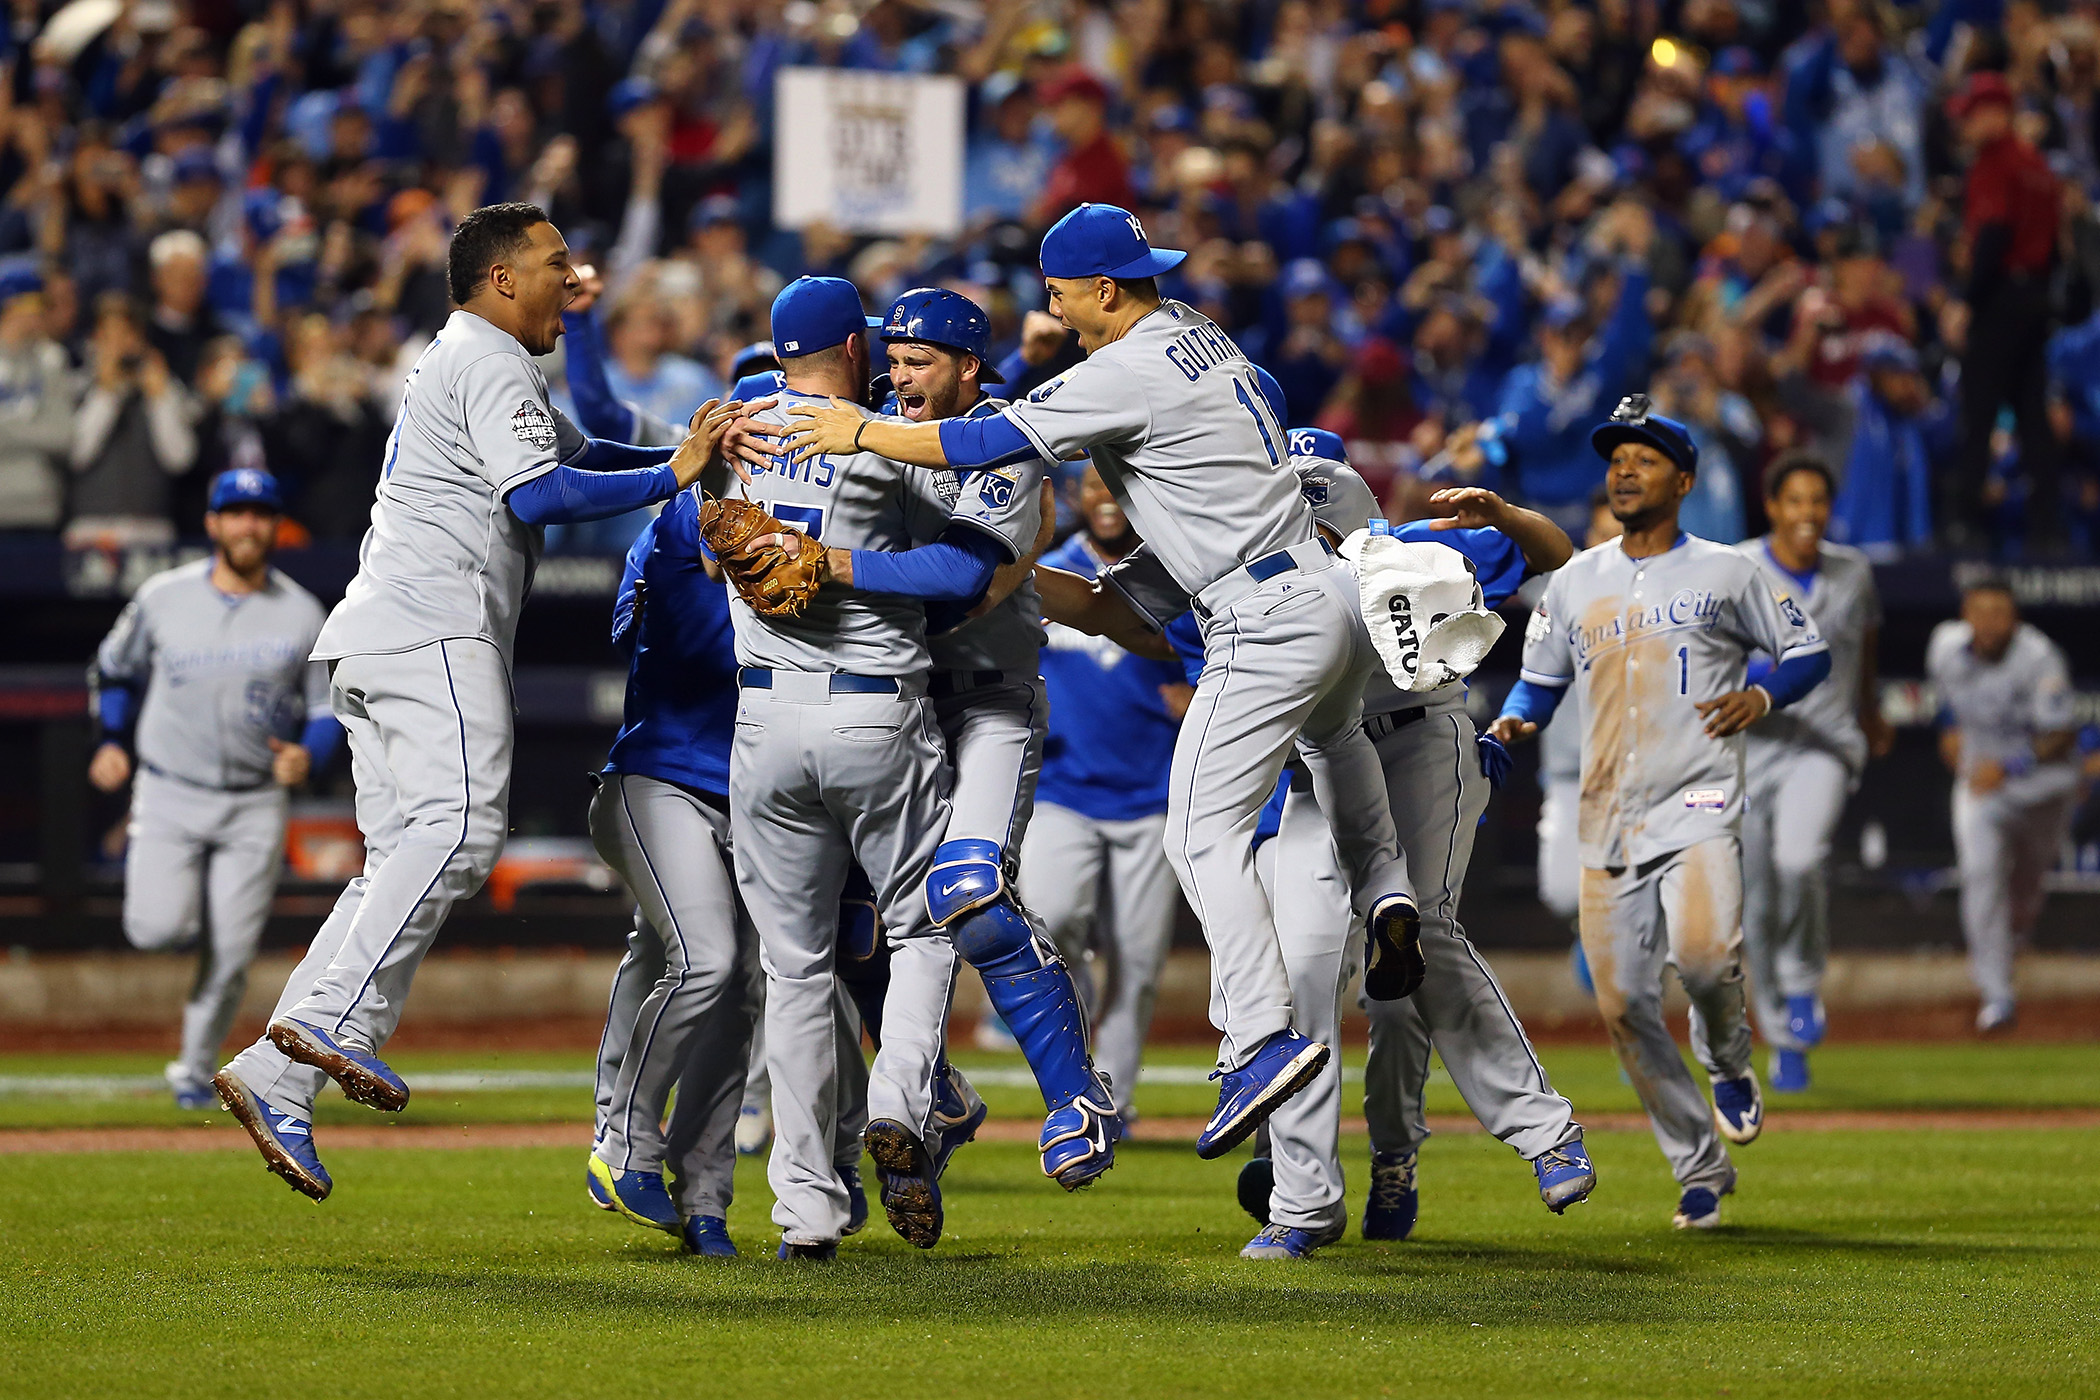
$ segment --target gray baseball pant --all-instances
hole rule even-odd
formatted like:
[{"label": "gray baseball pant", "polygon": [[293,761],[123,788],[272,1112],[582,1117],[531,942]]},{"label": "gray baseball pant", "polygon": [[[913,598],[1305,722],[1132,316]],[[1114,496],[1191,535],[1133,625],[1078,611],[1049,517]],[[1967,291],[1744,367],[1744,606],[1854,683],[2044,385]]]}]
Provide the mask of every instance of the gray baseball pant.
[{"label": "gray baseball pant", "polygon": [[2072,811],[2076,789],[2046,771],[2019,779],[1993,793],[1976,794],[1958,777],[1953,792],[1953,826],[1961,888],[1961,914],[1972,979],[1986,1004],[2015,1001],[2014,960],[2017,940],[2031,932],[2046,898],[2042,879],[2056,862]]},{"label": "gray baseball pant", "polygon": [[[1151,1023],[1160,975],[1173,933],[1177,886],[1163,846],[1165,814],[1120,821],[1097,821],[1046,801],[1038,806],[1021,852],[1020,883],[1027,906],[1045,924],[1088,1004],[1097,1065],[1109,1076],[1119,1112],[1131,1113],[1143,1045]],[[1105,986],[1087,974],[1086,951],[1091,933],[1097,951],[1094,967],[1103,973]]]},{"label": "gray baseball pant", "polygon": [[1743,942],[1757,1022],[1768,1044],[1778,1049],[1799,1051],[1808,1048],[1790,1029],[1786,997],[1819,994],[1828,957],[1828,867],[1835,833],[1851,787],[1851,775],[1843,760],[1825,750],[1761,744],[1747,764],[1743,828]]},{"label": "gray baseball pant", "polygon": [[1241,1067],[1263,1041],[1293,1024],[1290,987],[1270,902],[1255,871],[1252,844],[1254,829],[1294,743],[1309,769],[1323,810],[1346,815],[1336,823],[1337,845],[1360,914],[1384,894],[1409,890],[1376,751],[1360,727],[1362,694],[1378,658],[1360,614],[1354,577],[1311,544],[1293,548],[1303,567],[1277,575],[1237,597],[1220,589],[1246,578],[1243,570],[1206,590],[1203,603],[1206,662],[1177,739],[1170,779],[1166,850],[1211,948],[1211,1020],[1222,1032],[1219,1067]]},{"label": "gray baseball pant", "polygon": [[124,931],[132,946],[149,951],[171,950],[196,940],[207,915],[210,933],[201,942],[196,976],[183,1010],[181,1052],[168,1074],[187,1088],[208,1084],[246,988],[247,976],[267,920],[282,863],[288,794],[275,783],[243,792],[204,788],[141,767],[135,777],[125,865]]},{"label": "gray baseball pant", "polygon": [[1723,1195],[1734,1187],[1735,1171],[1712,1117],[1709,1099],[1692,1078],[1662,1016],[1662,977],[1666,967],[1674,967],[1691,1001],[1690,1027],[1693,1052],[1712,1079],[1735,1078],[1749,1072],[1752,1040],[1745,1005],[1741,959],[1741,860],[1736,836],[1709,839],[1634,868],[1584,868],[1580,928],[1600,1010],[1619,1058],[1642,1102],[1676,1180],[1685,1187],[1703,1186]]},{"label": "gray baseball pant", "polygon": [[[392,1037],[414,975],[454,903],[478,892],[500,855],[505,835],[513,742],[513,712],[508,673],[496,646],[478,639],[452,639],[400,653],[351,655],[334,664],[332,711],[346,729],[366,850],[365,871],[350,882],[289,980],[273,1014],[320,1026],[341,1041],[376,1052]],[[237,1055],[229,1066],[275,1109],[305,1118],[325,1077],[321,1070],[293,1063],[264,1038]]]},{"label": "gray baseball pant", "polygon": [[740,696],[732,761],[731,800],[738,885],[758,934],[768,985],[764,1028],[776,1126],[768,1177],[777,1198],[772,1217],[789,1243],[836,1242],[848,1221],[848,1197],[836,1168],[834,1147],[842,1103],[835,964],[839,902],[849,862],[856,860],[869,878],[893,950],[882,1042],[868,1084],[868,1116],[898,1121],[923,1138],[932,1135],[935,1083],[958,962],[951,940],[929,923],[923,886],[947,821],[947,772],[931,708],[914,677],[897,693],[832,693],[828,674],[775,670],[768,688],[744,687]]},{"label": "gray baseball pant", "polygon": [[1020,681],[957,691],[932,701],[951,769],[951,800],[944,840],[983,839],[998,843],[1004,855],[1008,880],[1012,881],[1032,812],[1047,728],[1048,702],[1043,683],[1035,677]]}]

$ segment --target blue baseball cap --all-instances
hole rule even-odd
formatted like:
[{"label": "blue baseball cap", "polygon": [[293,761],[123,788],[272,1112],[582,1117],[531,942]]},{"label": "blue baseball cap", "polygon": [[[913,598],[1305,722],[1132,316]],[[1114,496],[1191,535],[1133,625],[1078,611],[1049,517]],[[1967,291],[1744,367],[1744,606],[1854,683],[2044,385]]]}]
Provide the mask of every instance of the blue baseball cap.
[{"label": "blue baseball cap", "polygon": [[988,358],[989,316],[973,301],[958,293],[941,288],[921,287],[904,292],[893,305],[882,327],[881,338],[886,343],[923,342],[971,354],[981,360],[979,383],[1004,383],[1003,377]]},{"label": "blue baseball cap", "polygon": [[1296,428],[1288,432],[1288,449],[1291,457],[1314,457],[1340,462],[1346,465],[1348,460],[1343,439],[1331,431],[1315,428]]},{"label": "blue baseball cap", "polygon": [[30,256],[19,256],[0,260],[0,304],[23,295],[42,292],[44,285],[36,259]]},{"label": "blue baseball cap", "polygon": [[629,77],[616,84],[608,94],[608,108],[611,116],[618,119],[636,108],[654,101],[659,97],[659,91],[655,83],[646,77]]},{"label": "blue baseball cap", "polygon": [[1643,393],[1623,398],[1608,421],[1594,430],[1591,436],[1593,448],[1609,463],[1616,446],[1629,442],[1643,443],[1663,453],[1684,473],[1696,473],[1698,450],[1684,424],[1652,412],[1651,398]]},{"label": "blue baseball cap", "polygon": [[1269,371],[1256,364],[1254,370],[1262,396],[1272,411],[1279,425],[1287,426],[1289,418],[1285,394],[1280,384]]},{"label": "blue baseball cap", "polygon": [[696,232],[713,226],[741,222],[742,208],[738,197],[732,194],[720,193],[709,197],[697,203],[689,216],[689,231]]},{"label": "blue baseball cap", "polygon": [[750,375],[779,368],[778,356],[772,342],[762,340],[746,345],[737,351],[731,362],[729,377],[734,381]]},{"label": "blue baseball cap", "polygon": [[1306,257],[1292,260],[1284,269],[1282,279],[1284,296],[1292,299],[1330,292],[1330,283],[1326,268],[1315,258]]},{"label": "blue baseball cap", "polygon": [[1116,205],[1085,203],[1063,217],[1044,235],[1039,262],[1044,276],[1054,278],[1078,278],[1094,276],[1133,279],[1155,276],[1180,264],[1188,254],[1178,250],[1152,248],[1136,215]]},{"label": "blue baseball cap", "polygon": [[278,482],[270,473],[254,468],[238,468],[222,472],[212,483],[208,501],[208,510],[217,512],[237,507],[248,506],[281,513],[283,505]]},{"label": "blue baseball cap", "polygon": [[838,345],[867,329],[881,327],[881,319],[866,316],[858,291],[851,282],[839,278],[803,276],[788,284],[774,299],[771,311],[772,340],[781,358],[805,356]]}]

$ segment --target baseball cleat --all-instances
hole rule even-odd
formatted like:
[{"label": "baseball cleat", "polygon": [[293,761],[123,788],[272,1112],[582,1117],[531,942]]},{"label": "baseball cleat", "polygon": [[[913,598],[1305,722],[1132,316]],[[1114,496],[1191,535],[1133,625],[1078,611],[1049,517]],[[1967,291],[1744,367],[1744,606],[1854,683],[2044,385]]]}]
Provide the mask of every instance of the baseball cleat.
[{"label": "baseball cleat", "polygon": [[1979,1034],[1990,1035],[2007,1032],[2014,1028],[2017,1022],[2017,1006],[2012,1000],[1985,1002],[1979,1010],[1975,1024]]},{"label": "baseball cleat", "polygon": [[869,1216],[869,1209],[859,1165],[840,1165],[838,1172],[849,1196],[849,1221],[843,1232],[847,1236],[854,1235],[864,1228]]},{"label": "baseball cleat", "polygon": [[713,1258],[738,1258],[738,1252],[728,1233],[725,1219],[713,1216],[693,1216],[684,1222],[682,1235],[685,1251],[698,1256]]},{"label": "baseball cleat", "polygon": [[1374,1001],[1400,1000],[1415,993],[1427,971],[1420,941],[1420,913],[1412,897],[1398,893],[1385,896],[1376,901],[1366,919],[1366,952],[1363,985],[1365,995]]},{"label": "baseball cleat", "polygon": [[614,1208],[622,1215],[638,1224],[675,1234],[681,1230],[681,1220],[667,1188],[661,1171],[616,1171],[593,1153],[589,1163],[589,1172],[613,1203]]},{"label": "baseball cleat", "polygon": [[783,1240],[775,1257],[782,1261],[832,1262],[836,1260],[838,1246],[836,1242],[791,1242]]},{"label": "baseball cleat", "polygon": [[320,1069],[336,1081],[348,1099],[381,1111],[398,1112],[405,1108],[410,1098],[409,1087],[375,1054],[341,1043],[323,1029],[284,1017],[269,1023],[268,1040],[291,1060]]},{"label": "baseball cleat", "polygon": [[1386,1153],[1373,1151],[1370,1190],[1362,1222],[1362,1237],[1367,1240],[1405,1241],[1410,1236],[1417,1220],[1419,1203],[1416,1175],[1418,1157],[1416,1153]]},{"label": "baseball cleat", "polygon": [[1805,1093],[1811,1085],[1808,1057],[1804,1051],[1782,1049],[1774,1052],[1769,1079],[1769,1089],[1776,1093]]},{"label": "baseball cleat", "polygon": [[950,1063],[937,1081],[933,1117],[940,1138],[933,1154],[936,1178],[943,1175],[949,1162],[960,1147],[971,1141],[988,1116],[988,1107],[960,1071]]},{"label": "baseball cleat", "polygon": [[320,1162],[312,1139],[311,1122],[276,1110],[254,1093],[230,1068],[220,1070],[211,1083],[219,1099],[249,1133],[269,1169],[285,1180],[292,1188],[318,1202],[326,1199],[332,1190],[332,1180]]},{"label": "baseball cleat", "polygon": [[1270,1204],[1274,1188],[1273,1160],[1265,1156],[1257,1156],[1250,1159],[1242,1168],[1237,1179],[1236,1192],[1238,1203],[1258,1223],[1266,1227],[1270,1222]]},{"label": "baseball cleat", "polygon": [[1706,1187],[1693,1187],[1685,1190],[1682,1194],[1672,1221],[1674,1227],[1680,1229],[1709,1229],[1720,1225],[1720,1202],[1716,1193]]},{"label": "baseball cleat", "polygon": [[210,1084],[183,1083],[172,1086],[173,1101],[178,1109],[189,1111],[203,1111],[215,1108],[219,1103],[218,1096]]},{"label": "baseball cleat", "polygon": [[1315,1251],[1340,1239],[1345,1227],[1338,1222],[1329,1228],[1317,1230],[1278,1225],[1265,1226],[1240,1252],[1239,1258],[1253,1260],[1302,1260],[1310,1258]]},{"label": "baseball cleat", "polygon": [[886,1118],[871,1121],[865,1135],[868,1153],[876,1162],[881,1203],[896,1234],[919,1249],[931,1249],[938,1243],[944,1222],[941,1194],[933,1164],[921,1140],[902,1124]]},{"label": "baseball cleat", "polygon": [[1105,1079],[1096,1072],[1092,1095],[1080,1095],[1048,1115],[1038,1142],[1044,1173],[1070,1192],[1092,1184],[1115,1164],[1116,1118],[1111,1090]]},{"label": "baseball cleat", "polygon": [[1762,1129],[1763,1111],[1762,1097],[1755,1072],[1751,1069],[1738,1078],[1713,1081],[1713,1113],[1717,1128],[1730,1143],[1746,1146],[1758,1137]]},{"label": "baseball cleat", "polygon": [[1197,1155],[1207,1160],[1221,1156],[1258,1129],[1278,1105],[1307,1086],[1323,1068],[1332,1054],[1327,1046],[1288,1028],[1270,1035],[1240,1069],[1213,1072],[1210,1078],[1223,1080],[1217,1108],[1197,1139]]},{"label": "baseball cleat", "polygon": [[[609,1212],[617,1212],[617,1208],[611,1196],[600,1182],[596,1172],[591,1165],[587,1164],[586,1181],[589,1200],[596,1208]],[[595,1153],[586,1162],[595,1164]]]},{"label": "baseball cleat", "polygon": [[1597,1175],[1580,1137],[1572,1142],[1548,1151],[1533,1161],[1541,1199],[1554,1214],[1562,1214],[1569,1207],[1587,1199],[1596,1185]]},{"label": "baseball cleat", "polygon": [[1790,996],[1786,998],[1789,1034],[1799,1041],[1804,1049],[1816,1047],[1823,1039],[1826,1028],[1826,1014],[1819,997],[1813,994]]},{"label": "baseball cleat", "polygon": [[769,1107],[761,1105],[747,1105],[741,1109],[735,1130],[735,1149],[738,1155],[751,1156],[765,1152],[771,1144],[773,1135],[772,1117]]}]

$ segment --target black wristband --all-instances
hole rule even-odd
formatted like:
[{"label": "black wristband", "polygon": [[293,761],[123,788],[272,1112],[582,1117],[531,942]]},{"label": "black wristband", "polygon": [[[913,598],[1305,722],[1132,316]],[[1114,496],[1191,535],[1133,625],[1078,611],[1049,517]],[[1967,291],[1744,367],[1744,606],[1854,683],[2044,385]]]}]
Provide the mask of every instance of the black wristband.
[{"label": "black wristband", "polygon": [[869,420],[864,418],[856,430],[851,449],[858,453],[861,449],[861,437]]}]

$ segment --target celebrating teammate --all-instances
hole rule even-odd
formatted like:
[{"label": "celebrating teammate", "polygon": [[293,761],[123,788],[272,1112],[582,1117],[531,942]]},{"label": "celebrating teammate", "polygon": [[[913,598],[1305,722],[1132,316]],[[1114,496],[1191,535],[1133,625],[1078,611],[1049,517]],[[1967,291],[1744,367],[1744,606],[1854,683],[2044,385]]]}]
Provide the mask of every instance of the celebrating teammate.
[{"label": "celebrating teammate", "polygon": [[[1745,741],[1743,935],[1757,1022],[1775,1051],[1768,1086],[1775,1092],[1804,1092],[1810,1085],[1807,1052],[1822,1039],[1826,1020],[1819,993],[1828,953],[1828,864],[1838,821],[1869,757],[1887,753],[1894,735],[1880,714],[1876,661],[1881,613],[1870,561],[1858,550],[1824,541],[1834,495],[1831,474],[1819,459],[1795,453],[1768,468],[1766,490],[1770,535],[1737,546],[1801,599],[1829,648],[1831,675],[1794,706],[1749,729]],[[1758,680],[1770,667],[1769,657],[1753,657],[1748,676]]]},{"label": "celebrating teammate", "polygon": [[292,974],[264,1036],[214,1077],[216,1092],[247,1129],[271,1170],[317,1201],[333,1188],[312,1141],[311,1106],[324,1077],[334,1077],[351,1100],[392,1112],[406,1106],[410,1089],[377,1053],[396,1028],[412,978],[453,904],[480,889],[504,845],[513,738],[511,659],[517,619],[549,522],[595,520],[664,499],[697,479],[740,405],[705,405],[679,449],[639,449],[586,438],[548,403],[545,380],[531,357],[552,351],[579,285],[562,234],[532,205],[500,203],[462,219],[448,250],[448,279],[457,310],[411,372],[385,461],[358,573],[320,633],[312,656],[331,665],[331,706],[350,736],[366,859]]},{"label": "celebrating teammate", "polygon": [[1336,823],[1357,901],[1379,949],[1380,986],[1395,996],[1410,993],[1421,976],[1415,914],[1375,752],[1359,726],[1362,687],[1376,661],[1348,570],[1335,568],[1282,454],[1284,434],[1245,357],[1216,326],[1185,304],[1160,299],[1155,279],[1185,255],[1150,247],[1135,216],[1113,206],[1088,204],[1061,219],[1043,239],[1041,258],[1052,311],[1077,333],[1088,359],[994,415],[924,425],[871,421],[850,406],[793,405],[786,449],[799,471],[826,455],[862,451],[930,467],[986,468],[1017,492],[1034,493],[1048,464],[1085,450],[1182,591],[1197,599],[1211,656],[1178,739],[1169,800],[1169,855],[1212,944],[1213,1020],[1223,1032],[1219,1106],[1197,1140],[1199,1156],[1221,1156],[1317,1074],[1332,1052],[1293,1030],[1290,992],[1268,901],[1254,870],[1250,837],[1293,741],[1299,743]]},{"label": "celebrating teammate", "polygon": [[329,713],[326,668],[308,659],[326,614],[310,593],[269,565],[282,510],[278,483],[263,471],[242,467],[213,481],[204,523],[214,546],[211,558],[170,570],[142,584],[99,649],[93,676],[104,739],[90,763],[90,780],[107,793],[135,778],[126,860],[123,927],[134,947],[163,950],[196,939],[205,910],[210,922],[197,976],[184,1009],[181,1053],[165,1070],[178,1107],[200,1110],[216,1103],[210,1082],[219,1050],[237,1011],[274,894],[282,858],[289,789],[300,785],[339,748],[343,731]]},{"label": "celebrating teammate", "polygon": [[[1527,631],[1521,678],[1489,732],[1505,743],[1533,734],[1573,685],[1583,715],[1581,935],[1607,1029],[1682,1189],[1673,1223],[1682,1228],[1718,1225],[1720,1197],[1734,1190],[1736,1173],[1721,1140],[1746,1145],[1762,1131],[1763,1111],[1742,987],[1740,830],[1744,783],[1741,731],[1806,694],[1830,672],[1827,648],[1795,598],[1742,554],[1679,531],[1678,508],[1695,481],[1697,451],[1683,425],[1651,413],[1646,395],[1627,397],[1591,440],[1608,463],[1607,488],[1623,537],[1580,554],[1556,574]],[[1675,966],[1690,998],[1693,1049],[1713,1082],[1712,1108],[1689,1074],[1663,1020],[1661,979],[1665,965]],[[1760,648],[1776,662],[1762,683],[1744,685],[1746,658]]]}]

